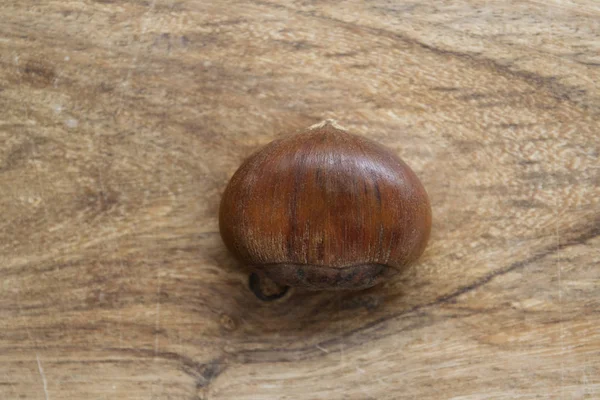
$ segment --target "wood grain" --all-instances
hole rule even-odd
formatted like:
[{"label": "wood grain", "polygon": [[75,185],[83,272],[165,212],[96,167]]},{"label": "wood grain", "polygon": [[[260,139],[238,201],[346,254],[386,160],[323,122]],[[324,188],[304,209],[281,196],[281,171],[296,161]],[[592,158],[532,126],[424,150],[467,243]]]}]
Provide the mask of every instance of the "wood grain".
[{"label": "wood grain", "polygon": [[[600,399],[600,57],[600,8],[595,0],[527,1],[309,1],[99,0],[71,1],[3,0],[0,7],[0,275],[0,398],[13,399],[535,399]],[[226,251],[218,234],[218,205],[227,181],[246,156],[281,134],[306,127],[326,118],[335,118],[352,131],[389,146],[417,172],[432,201],[433,228],[429,246],[416,266],[388,284],[357,293],[315,293],[298,290],[275,302],[261,302],[248,289],[247,274]]]}]

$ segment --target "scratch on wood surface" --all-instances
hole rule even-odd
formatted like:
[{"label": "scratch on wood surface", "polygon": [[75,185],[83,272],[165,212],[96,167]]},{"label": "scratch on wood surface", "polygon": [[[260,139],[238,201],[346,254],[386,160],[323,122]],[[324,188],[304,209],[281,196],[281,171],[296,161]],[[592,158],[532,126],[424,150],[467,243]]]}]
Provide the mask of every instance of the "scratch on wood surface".
[{"label": "scratch on wood surface", "polygon": [[47,382],[43,367],[40,359],[38,353],[36,353],[36,357],[38,369],[40,376],[42,380],[44,393],[45,397],[45,400],[49,400],[49,396],[47,388]]},{"label": "scratch on wood surface", "polygon": [[159,341],[160,319],[160,309],[161,305],[160,301],[161,287],[161,278],[159,274],[158,279],[156,294],[156,303],[155,322],[154,343],[154,347],[155,359],[157,359],[159,351]]},{"label": "scratch on wood surface", "polygon": [[559,216],[557,211],[555,230],[556,232],[556,263],[557,273],[558,295],[559,319],[559,340],[561,348],[560,355],[560,375],[561,397],[564,398],[565,375],[564,366],[564,358],[566,354],[564,342],[564,331],[563,302],[561,260],[560,252],[561,250],[560,239]]},{"label": "scratch on wood surface", "polygon": [[[137,69],[138,65],[138,59],[140,55],[141,47],[134,51],[134,52],[131,64],[127,70],[125,79],[122,83],[122,85],[125,89],[129,88],[133,74],[133,72]],[[156,4],[156,0],[153,0],[149,6],[147,11],[143,14],[141,18],[142,21],[141,26],[139,38],[137,39],[141,41],[147,30],[149,16],[155,8]],[[116,115],[120,114],[120,113],[125,106],[125,91],[120,95],[119,104],[115,113]]]},{"label": "scratch on wood surface", "polygon": [[[140,42],[142,40],[147,31],[150,17],[150,14],[154,11],[156,4],[156,0],[153,0],[145,14],[141,17],[142,23],[139,38]],[[137,63],[140,53],[140,49],[138,49],[135,54],[132,63],[131,67],[129,68],[125,82],[125,86],[128,86],[133,72],[137,67]]]},{"label": "scratch on wood surface", "polygon": [[316,348],[324,352],[325,353],[329,353],[329,350],[328,350],[324,348],[318,344],[317,343]]}]

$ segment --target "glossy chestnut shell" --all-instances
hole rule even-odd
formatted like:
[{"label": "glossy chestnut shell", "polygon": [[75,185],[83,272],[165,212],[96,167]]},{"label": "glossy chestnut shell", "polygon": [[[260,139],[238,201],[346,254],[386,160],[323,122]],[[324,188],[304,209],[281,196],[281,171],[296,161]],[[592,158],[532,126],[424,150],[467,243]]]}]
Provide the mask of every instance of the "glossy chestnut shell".
[{"label": "glossy chestnut shell", "polygon": [[236,257],[252,269],[283,286],[298,286],[313,289],[363,289],[374,285],[397,272],[420,256],[426,247],[431,227],[431,209],[426,191],[413,171],[391,151],[367,139],[347,132],[328,120],[311,128],[303,133],[272,142],[247,159],[233,176],[223,195],[220,210],[220,231],[225,244]]}]

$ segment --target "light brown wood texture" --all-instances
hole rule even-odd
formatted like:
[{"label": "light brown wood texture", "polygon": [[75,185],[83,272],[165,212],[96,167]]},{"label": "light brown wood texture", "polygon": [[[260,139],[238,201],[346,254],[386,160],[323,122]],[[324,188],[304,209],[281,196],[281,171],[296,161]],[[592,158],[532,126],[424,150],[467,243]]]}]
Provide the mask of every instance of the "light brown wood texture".
[{"label": "light brown wood texture", "polygon": [[[2,0],[0,8],[0,399],[531,399],[600,399],[600,4],[594,0],[304,1],[112,0]],[[433,235],[423,257],[402,276],[365,292],[293,292],[277,302],[261,302],[249,291],[247,273],[227,252],[218,233],[218,205],[227,181],[246,156],[272,140],[327,118],[334,118],[348,129],[390,147],[414,169],[428,191],[433,209]]]}]

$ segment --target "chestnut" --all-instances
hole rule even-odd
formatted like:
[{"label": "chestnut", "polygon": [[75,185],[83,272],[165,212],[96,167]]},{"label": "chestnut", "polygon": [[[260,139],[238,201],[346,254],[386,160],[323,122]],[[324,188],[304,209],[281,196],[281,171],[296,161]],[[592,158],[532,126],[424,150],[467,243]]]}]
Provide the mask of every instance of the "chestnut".
[{"label": "chestnut", "polygon": [[391,151],[372,141],[349,133],[330,119],[309,128],[306,132],[271,142],[244,162],[231,179],[224,193],[220,207],[220,232],[225,245],[237,258],[260,276],[269,278],[278,285],[309,288],[317,290],[362,289],[370,287],[395,274],[420,256],[426,247],[431,227],[431,209],[426,191],[413,171]]}]

